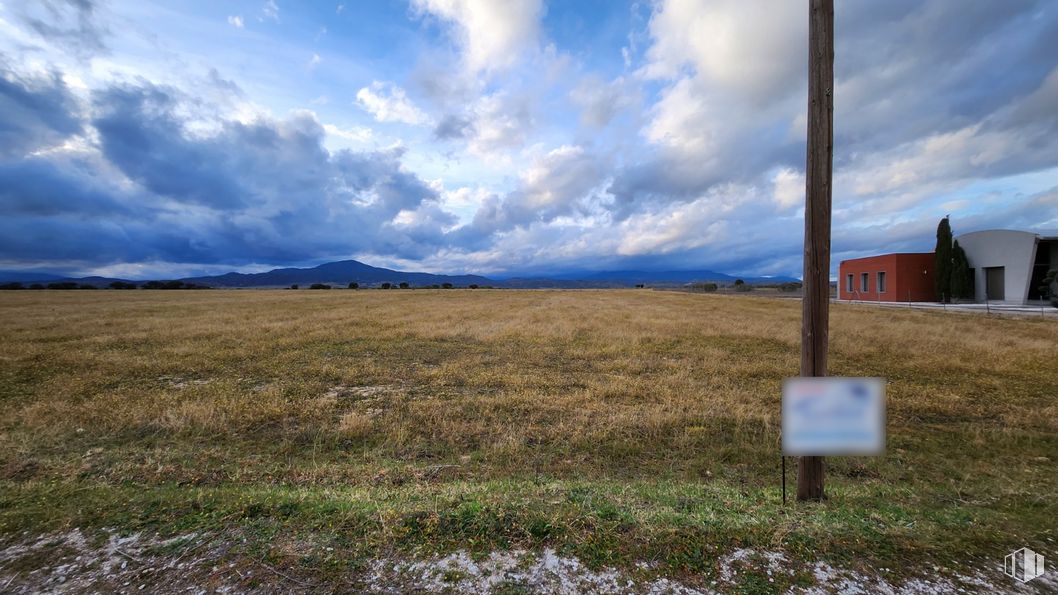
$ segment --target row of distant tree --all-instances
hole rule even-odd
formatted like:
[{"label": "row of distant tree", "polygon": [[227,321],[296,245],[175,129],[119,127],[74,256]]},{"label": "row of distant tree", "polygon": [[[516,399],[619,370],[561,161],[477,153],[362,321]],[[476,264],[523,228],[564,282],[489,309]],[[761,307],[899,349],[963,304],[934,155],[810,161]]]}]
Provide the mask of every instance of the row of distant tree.
[{"label": "row of distant tree", "polygon": [[[795,292],[802,289],[802,282],[784,282],[775,284],[765,284],[758,286],[764,288],[774,288],[782,292]],[[688,286],[693,290],[708,292],[715,292],[721,289],[722,286],[717,283],[710,282],[708,283],[693,283]],[[737,292],[746,292],[754,290],[754,286],[746,283],[741,279],[737,279],[729,288]]]},{"label": "row of distant tree", "polygon": [[[404,282],[394,283],[388,282],[384,282],[375,287],[379,289],[387,290],[392,289],[411,289],[410,283]],[[447,283],[420,286],[419,289],[450,289],[457,288],[451,283]],[[323,290],[328,290],[333,288],[331,284],[317,283],[309,285],[308,289]],[[346,288],[355,290],[362,288],[358,282],[350,282]],[[472,289],[476,289],[480,288],[493,289],[492,285],[482,287],[476,284],[470,284],[465,287]],[[296,290],[300,288],[300,284],[291,284],[289,289]],[[365,290],[369,287],[363,287]]]},{"label": "row of distant tree", "polygon": [[[210,289],[210,287],[182,281],[149,281],[139,284],[121,281],[115,281],[107,285],[108,289],[123,290],[145,289],[150,290],[176,290],[199,289]],[[41,290],[45,289],[54,290],[95,290],[100,288],[94,285],[67,281],[62,282],[24,284],[20,282],[11,282],[0,285],[0,290]]]}]

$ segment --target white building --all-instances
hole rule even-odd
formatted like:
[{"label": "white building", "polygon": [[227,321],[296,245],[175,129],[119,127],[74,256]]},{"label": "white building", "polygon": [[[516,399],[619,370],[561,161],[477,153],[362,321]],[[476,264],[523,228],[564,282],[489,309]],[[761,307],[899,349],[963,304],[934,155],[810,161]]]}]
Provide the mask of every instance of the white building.
[{"label": "white building", "polygon": [[988,230],[963,234],[955,238],[966,253],[974,278],[975,302],[994,301],[1016,304],[1022,304],[1043,299],[1038,289],[1049,269],[1058,268],[1058,237],[1043,237],[1034,233],[1011,230]]}]

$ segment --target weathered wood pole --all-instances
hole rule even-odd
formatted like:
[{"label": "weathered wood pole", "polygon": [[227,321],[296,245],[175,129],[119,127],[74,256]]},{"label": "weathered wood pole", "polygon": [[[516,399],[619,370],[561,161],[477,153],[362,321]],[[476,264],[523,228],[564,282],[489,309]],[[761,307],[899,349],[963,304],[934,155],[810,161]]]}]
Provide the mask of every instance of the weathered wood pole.
[{"label": "weathered wood pole", "polygon": [[[833,109],[834,7],[833,0],[810,0],[809,34],[807,147],[802,332],[801,377],[821,377],[827,375],[828,329],[830,286],[830,253],[833,141]],[[820,500],[824,498],[824,457],[805,456],[798,460],[797,500]]]}]

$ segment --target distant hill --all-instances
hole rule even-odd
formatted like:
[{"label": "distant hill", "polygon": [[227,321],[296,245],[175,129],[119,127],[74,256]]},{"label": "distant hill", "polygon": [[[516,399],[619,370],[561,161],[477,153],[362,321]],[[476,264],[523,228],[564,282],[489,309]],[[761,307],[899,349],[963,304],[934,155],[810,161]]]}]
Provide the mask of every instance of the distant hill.
[{"label": "distant hill", "polygon": [[554,276],[553,279],[626,285],[647,284],[680,284],[700,282],[709,282],[732,283],[739,278],[750,284],[763,284],[799,281],[799,279],[785,276],[757,277],[731,275],[710,270],[666,271],[651,272],[646,271],[620,270],[616,271],[588,272],[584,273],[570,273]]},{"label": "distant hill", "polygon": [[[649,272],[632,270],[571,272],[551,276],[517,277],[494,279],[477,275],[448,275],[419,272],[406,272],[371,266],[355,260],[343,260],[308,268],[282,268],[260,273],[243,273],[233,272],[220,275],[181,278],[177,280],[187,283],[218,288],[251,288],[288,287],[295,284],[306,287],[317,282],[343,288],[353,281],[366,287],[388,282],[395,284],[405,282],[414,287],[449,284],[459,287],[471,285],[532,289],[537,288],[608,288],[631,287],[641,284],[649,286],[674,286],[697,282],[732,283],[739,278],[750,284],[766,284],[799,281],[795,278],[786,276],[762,277],[738,276],[706,270]],[[0,283],[20,282],[26,285],[33,283],[71,282],[105,288],[115,281],[130,282],[126,280],[94,276],[90,277],[73,278],[38,272],[12,271],[0,271]],[[132,281],[140,285],[145,281]]]},{"label": "distant hill", "polygon": [[94,276],[74,278],[49,273],[14,271],[0,271],[0,283],[4,284],[11,283],[19,283],[27,287],[34,284],[46,285],[54,283],[74,282],[81,285],[89,285],[102,288],[109,286],[114,281],[129,282],[123,279]]},{"label": "distant hill", "polygon": [[283,268],[261,273],[230,273],[214,276],[195,277],[180,279],[182,281],[214,287],[287,287],[293,284],[306,286],[315,283],[320,283],[343,287],[352,282],[356,282],[362,285],[373,285],[385,282],[395,283],[406,282],[413,286],[419,286],[449,283],[457,286],[478,285],[495,285],[496,282],[485,277],[474,275],[443,275],[420,272],[405,272],[370,266],[355,260],[346,260],[323,264],[312,268]]},{"label": "distant hill", "polygon": [[27,283],[56,281],[66,279],[60,275],[37,271],[4,270],[0,272],[0,283],[16,282]]}]

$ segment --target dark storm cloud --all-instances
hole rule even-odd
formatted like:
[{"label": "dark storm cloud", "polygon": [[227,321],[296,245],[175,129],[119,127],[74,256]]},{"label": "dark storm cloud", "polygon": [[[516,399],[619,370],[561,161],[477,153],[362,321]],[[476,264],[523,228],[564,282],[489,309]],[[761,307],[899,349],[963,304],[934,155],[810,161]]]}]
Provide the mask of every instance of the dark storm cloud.
[{"label": "dark storm cloud", "polygon": [[[172,114],[176,103],[171,91],[148,85],[141,87],[128,86],[108,89],[95,95],[94,102],[99,114],[91,123],[99,133],[104,155],[132,179],[139,182],[151,192],[183,202],[220,207],[236,207],[250,196],[231,173],[231,156],[213,139],[202,141],[186,138],[183,132],[183,122]],[[263,142],[272,139],[258,138]],[[268,137],[266,132],[258,137]]]},{"label": "dark storm cloud", "polygon": [[[403,149],[368,152],[328,151],[323,147],[324,129],[309,111],[276,120],[263,118],[247,123],[218,119],[207,120],[206,132],[194,128],[191,114],[212,116],[209,106],[182,96],[178,91],[144,82],[109,87],[92,94],[93,119],[83,123],[60,79],[23,81],[6,72],[0,81],[0,101],[10,108],[1,114],[6,151],[0,161],[0,254],[8,258],[76,261],[88,266],[147,261],[206,264],[295,263],[377,249],[402,258],[420,258],[448,240],[441,229],[453,226],[456,219],[439,208],[436,192],[402,166]],[[28,155],[30,151],[90,129],[97,133],[99,150],[61,151]]]},{"label": "dark storm cloud", "polygon": [[58,163],[39,157],[0,164],[0,203],[6,216],[41,216],[74,215],[81,217],[93,218],[135,215],[139,210],[135,204],[121,199],[107,189],[98,188],[91,177],[81,175],[68,163]]},{"label": "dark storm cloud", "polygon": [[81,131],[82,125],[77,113],[78,109],[77,103],[57,73],[53,73],[46,77],[32,78],[20,77],[3,68],[0,72],[0,155],[7,157],[23,155],[28,152],[57,143],[68,137]]},{"label": "dark storm cloud", "polygon": [[836,51],[835,150],[858,151],[887,147],[932,133],[942,133],[976,122],[1020,96],[1031,93],[1056,65],[1058,50],[1058,15],[1054,3],[1041,0],[1014,0],[1010,2],[928,2],[858,3],[838,12]]}]

